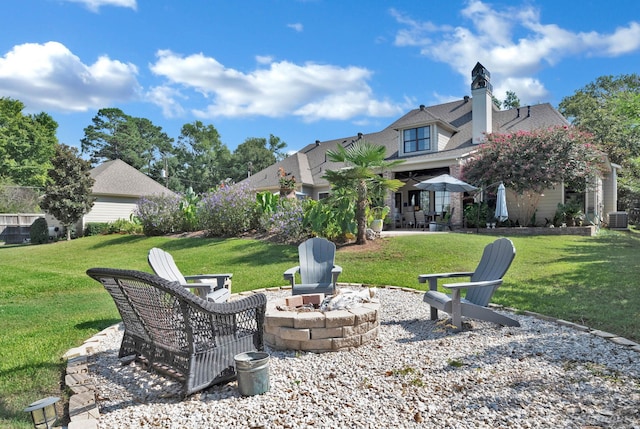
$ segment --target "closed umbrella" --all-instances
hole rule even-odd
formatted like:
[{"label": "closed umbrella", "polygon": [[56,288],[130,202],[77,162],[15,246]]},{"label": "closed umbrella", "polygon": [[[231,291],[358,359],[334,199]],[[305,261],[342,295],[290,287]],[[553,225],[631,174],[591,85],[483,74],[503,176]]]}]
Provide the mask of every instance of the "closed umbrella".
[{"label": "closed umbrella", "polygon": [[503,222],[508,219],[508,212],[506,200],[506,192],[504,184],[500,183],[497,193],[496,207],[495,212],[495,217],[498,221]]}]

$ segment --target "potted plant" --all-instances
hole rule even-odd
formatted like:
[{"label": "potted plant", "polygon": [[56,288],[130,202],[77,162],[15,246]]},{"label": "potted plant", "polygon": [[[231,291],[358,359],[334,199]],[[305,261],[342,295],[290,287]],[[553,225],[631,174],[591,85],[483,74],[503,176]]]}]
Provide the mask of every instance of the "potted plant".
[{"label": "potted plant", "polygon": [[584,214],[582,210],[579,202],[573,201],[569,201],[565,204],[558,203],[555,219],[559,217],[563,224],[567,226],[572,226],[581,225],[584,218]]},{"label": "potted plant", "polygon": [[287,175],[281,166],[278,171],[280,190],[280,196],[284,197],[288,197],[295,191],[296,181],[294,175]]},{"label": "potted plant", "polygon": [[375,207],[371,208],[370,213],[370,227],[374,232],[379,233],[383,230],[384,220],[390,211],[390,206],[384,206],[382,207]]}]

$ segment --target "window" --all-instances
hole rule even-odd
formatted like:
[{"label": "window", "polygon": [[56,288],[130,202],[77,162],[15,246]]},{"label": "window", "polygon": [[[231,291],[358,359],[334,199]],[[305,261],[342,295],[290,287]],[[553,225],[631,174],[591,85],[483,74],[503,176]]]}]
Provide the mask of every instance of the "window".
[{"label": "window", "polygon": [[426,126],[417,128],[409,129],[403,131],[403,141],[404,153],[416,152],[421,151],[426,151],[431,149],[430,144],[430,126]]},{"label": "window", "polygon": [[445,212],[445,213],[450,211],[450,195],[448,191],[435,191],[435,211],[441,213]]}]

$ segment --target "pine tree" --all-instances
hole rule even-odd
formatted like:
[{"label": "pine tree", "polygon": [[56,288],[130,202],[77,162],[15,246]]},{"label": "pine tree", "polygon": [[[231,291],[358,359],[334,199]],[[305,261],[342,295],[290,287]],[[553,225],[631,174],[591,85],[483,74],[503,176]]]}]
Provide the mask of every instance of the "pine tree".
[{"label": "pine tree", "polygon": [[71,226],[80,220],[82,216],[90,211],[95,200],[90,196],[94,181],[90,174],[90,163],[80,158],[77,154],[77,149],[61,144],[56,147],[56,155],[52,160],[53,168],[49,170],[48,175],[49,179],[45,188],[45,194],[40,204],[41,208],[49,213],[59,220],[66,229],[67,233],[67,240],[71,240]]}]

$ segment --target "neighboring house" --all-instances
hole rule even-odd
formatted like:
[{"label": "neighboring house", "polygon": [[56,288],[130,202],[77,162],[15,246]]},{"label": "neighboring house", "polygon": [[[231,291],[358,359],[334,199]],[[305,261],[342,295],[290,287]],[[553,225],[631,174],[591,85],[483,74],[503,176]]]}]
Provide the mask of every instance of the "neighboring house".
[{"label": "neighboring house", "polygon": [[[129,220],[137,205],[138,200],[143,196],[158,195],[175,195],[175,193],[123,161],[116,158],[116,160],[108,161],[94,168],[90,172],[91,177],[95,180],[92,190],[91,196],[96,199],[90,212],[86,214],[76,226],[76,231],[83,231],[88,223],[107,223],[122,219]],[[60,225],[48,215],[47,220],[50,225]]]},{"label": "neighboring house", "polygon": [[[478,62],[472,71],[471,97],[429,107],[422,105],[406,114],[379,132],[364,135],[360,132],[355,136],[310,144],[298,152],[242,181],[257,191],[275,191],[279,190],[278,177],[278,168],[283,167],[286,173],[295,176],[298,191],[314,199],[319,199],[329,194],[331,185],[323,177],[326,170],[337,170],[345,165],[327,161],[326,152],[340,145],[345,147],[362,138],[373,144],[386,146],[387,160],[400,159],[404,161],[389,172],[389,177],[402,180],[406,184],[386,201],[394,213],[409,219],[415,216],[415,208],[437,214],[454,209],[453,224],[462,224],[463,203],[470,201],[459,193],[419,191],[414,185],[420,181],[445,173],[459,178],[462,165],[484,140],[486,133],[509,133],[569,125],[568,121],[548,103],[500,111],[494,105],[491,93],[490,73]],[[599,182],[595,191],[580,196],[584,199],[584,212],[596,223],[606,219],[605,214],[617,210],[617,165],[609,163],[609,175]],[[560,186],[544,192],[538,203],[536,215],[538,220],[550,219],[554,216],[558,203],[566,203],[570,193]],[[518,205],[517,196],[507,191],[507,201],[510,211]]]}]

